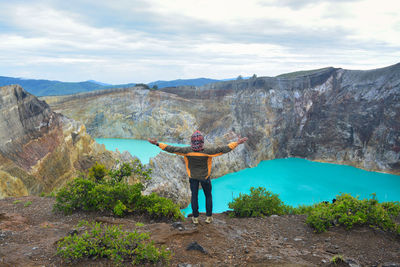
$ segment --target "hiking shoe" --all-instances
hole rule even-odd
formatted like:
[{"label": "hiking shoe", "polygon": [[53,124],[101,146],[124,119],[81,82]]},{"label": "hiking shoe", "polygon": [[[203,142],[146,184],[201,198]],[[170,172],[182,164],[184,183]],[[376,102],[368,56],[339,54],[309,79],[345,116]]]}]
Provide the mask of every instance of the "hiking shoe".
[{"label": "hiking shoe", "polygon": [[192,220],[193,224],[198,225],[199,223],[198,217],[192,217]]},{"label": "hiking shoe", "polygon": [[213,217],[211,216],[207,216],[206,220],[204,221],[209,224],[213,221]]}]

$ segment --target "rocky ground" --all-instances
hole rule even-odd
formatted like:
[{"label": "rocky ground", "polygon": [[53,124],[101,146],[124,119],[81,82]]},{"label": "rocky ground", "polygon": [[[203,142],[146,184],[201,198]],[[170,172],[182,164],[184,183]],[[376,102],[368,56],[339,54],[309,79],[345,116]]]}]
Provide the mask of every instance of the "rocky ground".
[{"label": "rocky ground", "polygon": [[[118,224],[127,230],[137,229],[151,233],[151,238],[159,245],[166,245],[173,253],[171,266],[337,266],[400,266],[400,236],[366,227],[359,227],[350,231],[340,228],[335,228],[326,233],[316,234],[305,222],[305,216],[273,216],[266,218],[251,218],[243,219],[231,218],[226,214],[215,214],[213,223],[209,225],[204,223],[205,215],[201,214],[199,226],[192,225],[190,218],[181,223],[163,222],[155,222],[142,217],[130,216],[121,219],[97,213],[77,213],[67,216],[52,212],[53,198],[30,196],[27,197],[0,199],[0,266],[112,266],[111,262],[105,259],[94,261],[88,259],[78,263],[66,265],[56,254],[56,242],[72,231],[80,220],[98,221],[109,224]],[[337,255],[341,255],[345,262],[334,264],[330,262]]]}]

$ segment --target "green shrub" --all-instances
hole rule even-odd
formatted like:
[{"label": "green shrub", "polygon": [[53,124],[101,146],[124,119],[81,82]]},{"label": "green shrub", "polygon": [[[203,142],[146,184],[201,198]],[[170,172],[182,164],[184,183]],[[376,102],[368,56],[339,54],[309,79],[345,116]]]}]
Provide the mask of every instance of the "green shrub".
[{"label": "green shrub", "polygon": [[118,200],[116,205],[114,206],[113,213],[118,216],[123,216],[125,211],[128,208],[119,200]]},{"label": "green shrub", "polygon": [[150,175],[152,171],[151,169],[145,169],[143,165],[141,164],[139,160],[136,159],[135,161],[128,163],[123,163],[121,164],[118,160],[117,163],[117,167],[108,171],[108,174],[110,178],[110,182],[112,183],[116,183],[125,182],[124,179],[132,175],[133,174],[137,177],[138,177],[140,181],[147,180],[151,179]]},{"label": "green shrub", "polygon": [[24,203],[24,207],[28,207],[33,203],[30,201],[28,201]]},{"label": "green shrub", "polygon": [[155,193],[151,193],[150,195],[146,195],[141,198],[138,209],[146,212],[150,215],[155,218],[160,218],[164,217],[168,218],[172,218],[176,220],[183,220],[184,218],[180,210],[179,206],[173,203],[172,200],[159,196]]},{"label": "green shrub", "polygon": [[400,203],[399,201],[396,201],[392,202],[384,202],[382,203],[382,207],[388,212],[390,216],[396,217],[400,215]]},{"label": "green shrub", "polygon": [[70,213],[75,210],[94,210],[89,200],[88,194],[97,184],[93,181],[82,178],[76,178],[70,182],[64,187],[59,190],[56,195],[56,202],[53,209],[62,211],[65,213]]},{"label": "green shrub", "polygon": [[179,207],[170,200],[159,196],[155,194],[148,196],[142,196],[143,187],[142,183],[137,183],[133,185],[128,185],[123,177],[131,174],[131,171],[147,179],[148,171],[144,170],[140,167],[130,168],[134,165],[121,164],[119,169],[111,170],[111,179],[96,179],[81,177],[76,178],[58,191],[56,198],[56,202],[53,208],[57,211],[61,211],[67,214],[77,210],[111,212],[115,215],[122,216],[130,212],[145,213],[155,218],[168,218],[178,220],[184,219],[180,211]]},{"label": "green shrub", "polygon": [[323,206],[317,206],[312,209],[307,217],[306,222],[309,225],[313,228],[314,228],[316,232],[323,232],[327,230],[331,225],[333,221],[334,218],[332,213],[327,204]]},{"label": "green shrub", "polygon": [[343,226],[347,229],[351,229],[353,226],[360,225],[367,225],[371,227],[376,227],[381,229],[395,232],[398,227],[394,221],[394,217],[398,216],[398,203],[394,202],[389,202],[380,204],[373,193],[372,199],[367,199],[361,200],[348,194],[343,194],[336,197],[336,202],[332,204],[328,204],[324,206],[317,206],[312,210],[307,218],[306,222],[316,230],[316,232],[324,232],[334,225],[339,225]]},{"label": "green shrub", "polygon": [[250,190],[250,195],[240,193],[238,197],[228,204],[229,208],[233,209],[233,216],[238,217],[259,217],[268,216],[274,214],[284,214],[285,210],[287,212],[291,210],[287,205],[286,207],[280,199],[278,195],[266,190],[265,188],[261,187],[256,188],[252,187]]},{"label": "green shrub", "polygon": [[228,207],[234,210],[230,215],[236,217],[261,217],[275,214],[279,215],[284,214],[303,214],[307,215],[306,223],[316,230],[316,232],[324,232],[333,226],[343,226],[347,229],[350,229],[357,225],[366,225],[372,227],[394,232],[400,235],[400,224],[396,224],[395,220],[400,214],[400,201],[379,203],[375,194],[372,194],[372,198],[361,200],[348,194],[342,194],[336,197],[336,203],[331,203],[323,202],[311,205],[302,205],[296,208],[284,204],[277,195],[261,187],[250,189],[250,195],[246,194],[241,194],[230,203]]},{"label": "green shrub", "polygon": [[96,162],[89,170],[88,177],[96,181],[100,181],[104,179],[104,178],[108,173],[108,171],[105,166]]},{"label": "green shrub", "polygon": [[329,203],[323,202],[319,203],[318,203],[310,205],[299,205],[298,207],[294,208],[292,208],[291,212],[287,213],[290,214],[301,214],[310,215],[312,211],[318,208],[323,208],[329,205]]},{"label": "green shrub", "polygon": [[159,249],[155,247],[153,242],[149,240],[149,234],[123,231],[120,226],[106,226],[99,223],[90,223],[82,221],[76,227],[80,227],[85,224],[90,229],[79,235],[77,234],[69,235],[64,238],[58,243],[57,254],[69,262],[75,261],[84,258],[89,258],[93,259],[100,258],[107,258],[113,260],[118,266],[129,262],[133,264],[161,263],[168,264],[172,254],[163,247]]},{"label": "green shrub", "polygon": [[330,261],[332,263],[335,265],[337,265],[345,262],[344,257],[342,255],[338,254],[338,255],[333,256]]}]

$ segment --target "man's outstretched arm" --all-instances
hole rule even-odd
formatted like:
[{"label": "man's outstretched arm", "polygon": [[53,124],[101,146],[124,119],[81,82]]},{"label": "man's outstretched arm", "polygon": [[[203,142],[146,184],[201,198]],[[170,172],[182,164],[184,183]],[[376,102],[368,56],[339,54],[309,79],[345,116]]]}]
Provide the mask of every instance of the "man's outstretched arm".
[{"label": "man's outstretched arm", "polygon": [[181,155],[187,153],[187,152],[185,147],[178,147],[169,145],[162,143],[160,143],[156,140],[158,139],[153,139],[149,138],[148,141],[153,144],[158,146],[163,150],[170,153],[173,153]]},{"label": "man's outstretched arm", "polygon": [[240,135],[238,139],[236,142],[232,142],[227,145],[218,147],[215,148],[210,150],[210,152],[212,155],[213,156],[219,156],[225,153],[227,153],[231,151],[236,148],[239,144],[242,144],[248,140],[248,138],[247,137],[241,138]]}]

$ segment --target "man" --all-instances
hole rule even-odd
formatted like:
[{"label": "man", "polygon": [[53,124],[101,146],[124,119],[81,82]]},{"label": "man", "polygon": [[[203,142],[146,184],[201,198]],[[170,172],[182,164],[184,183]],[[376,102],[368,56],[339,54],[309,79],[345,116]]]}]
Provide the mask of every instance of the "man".
[{"label": "man", "polygon": [[192,220],[194,224],[198,224],[198,218],[199,214],[198,207],[198,197],[199,183],[201,183],[206,199],[206,223],[211,223],[213,219],[212,216],[212,195],[211,193],[212,189],[210,176],[212,164],[212,158],[229,152],[236,148],[240,144],[244,143],[248,140],[246,137],[242,138],[238,138],[237,142],[232,142],[227,145],[213,148],[204,148],[204,137],[199,131],[195,131],[191,137],[191,147],[178,147],[172,146],[162,143],[158,143],[156,139],[148,139],[149,142],[160,147],[162,150],[179,155],[185,156],[184,157],[186,168],[189,178],[191,193]]}]

